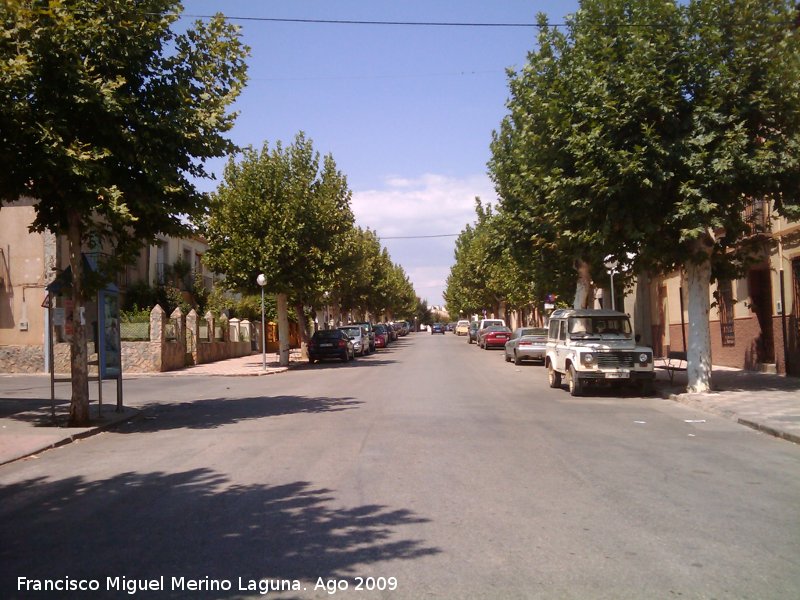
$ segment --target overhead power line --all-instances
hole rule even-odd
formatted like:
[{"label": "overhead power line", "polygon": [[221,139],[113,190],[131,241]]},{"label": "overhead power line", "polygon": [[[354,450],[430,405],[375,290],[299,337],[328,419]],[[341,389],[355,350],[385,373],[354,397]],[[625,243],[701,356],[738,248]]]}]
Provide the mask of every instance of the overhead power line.
[{"label": "overhead power line", "polygon": [[[224,15],[227,20],[252,21],[307,24],[361,25],[394,26],[445,27],[463,27],[512,28],[528,28],[539,27],[538,23],[509,23],[497,22],[493,23],[487,22],[448,22],[426,21],[394,21],[358,20],[310,19],[242,16],[232,16]],[[213,15],[202,15],[182,14],[181,17],[204,19],[211,19]],[[547,24],[552,27],[565,27],[565,23]]]},{"label": "overhead power line", "polygon": [[457,237],[461,234],[437,234],[433,235],[428,235],[406,236],[397,236],[385,237],[378,235],[381,240],[387,240],[410,239],[419,239],[438,238],[453,237]]}]

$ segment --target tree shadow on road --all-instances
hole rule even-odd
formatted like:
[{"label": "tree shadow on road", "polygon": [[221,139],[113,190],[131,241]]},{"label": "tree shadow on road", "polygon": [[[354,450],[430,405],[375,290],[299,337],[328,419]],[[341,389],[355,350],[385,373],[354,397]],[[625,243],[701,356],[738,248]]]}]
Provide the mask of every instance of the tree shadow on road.
[{"label": "tree shadow on road", "polygon": [[149,407],[138,420],[117,427],[113,430],[120,433],[142,433],[175,429],[211,429],[247,421],[286,415],[332,413],[355,409],[363,403],[350,397],[310,397],[285,395],[259,397],[206,399],[172,404],[161,404]]},{"label": "tree shadow on road", "polygon": [[[403,536],[401,528],[430,522],[411,511],[373,504],[350,507],[337,505],[334,491],[302,481],[279,485],[233,483],[220,473],[204,468],[178,473],[123,473],[106,480],[92,480],[82,477],[51,479],[42,477],[4,486],[0,491],[0,567],[2,596],[12,599],[19,574],[32,578],[96,578],[105,586],[105,577],[154,578],[165,576],[168,592],[157,597],[239,597],[237,578],[302,579],[310,593],[317,578],[370,574],[369,565],[383,561],[412,560],[440,553],[440,549],[425,544],[423,540]],[[231,579],[233,590],[208,593],[169,591],[171,577]],[[121,592],[105,592],[92,597],[120,597]]]}]

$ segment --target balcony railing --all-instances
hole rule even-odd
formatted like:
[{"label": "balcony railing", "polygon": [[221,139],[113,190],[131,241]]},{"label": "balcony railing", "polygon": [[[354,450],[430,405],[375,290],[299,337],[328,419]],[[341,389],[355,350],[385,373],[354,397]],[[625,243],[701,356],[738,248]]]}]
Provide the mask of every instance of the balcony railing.
[{"label": "balcony railing", "polygon": [[771,210],[770,201],[765,199],[753,200],[745,209],[743,213],[743,218],[751,236],[769,233],[771,230]]}]

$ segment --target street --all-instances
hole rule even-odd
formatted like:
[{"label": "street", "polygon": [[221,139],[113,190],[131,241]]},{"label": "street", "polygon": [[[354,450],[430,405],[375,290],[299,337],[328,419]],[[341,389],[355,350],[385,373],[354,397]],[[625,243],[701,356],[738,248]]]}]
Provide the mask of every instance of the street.
[{"label": "street", "polygon": [[541,365],[505,363],[502,351],[481,351],[461,337],[415,333],[372,355],[349,363],[327,362],[268,377],[145,377],[125,381],[126,403],[147,407],[142,417],[99,435],[0,467],[0,595],[4,598],[254,598],[259,597],[304,598],[794,598],[800,591],[800,447],[666,399],[602,391],[579,398],[549,387]]}]

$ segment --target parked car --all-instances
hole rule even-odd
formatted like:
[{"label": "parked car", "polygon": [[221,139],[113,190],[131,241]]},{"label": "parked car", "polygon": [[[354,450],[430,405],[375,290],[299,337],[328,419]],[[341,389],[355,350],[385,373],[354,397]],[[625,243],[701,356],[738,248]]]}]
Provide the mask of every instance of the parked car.
[{"label": "parked car", "polygon": [[504,327],[507,325],[503,319],[480,319],[478,326],[478,331],[476,337],[476,342],[478,343],[479,347],[483,348],[482,339],[482,333],[485,333],[489,327],[496,326],[500,326]]},{"label": "parked car", "polygon": [[487,350],[491,347],[504,347],[506,343],[511,336],[511,331],[508,327],[499,325],[492,325],[479,331],[478,343],[480,347]]},{"label": "parked car", "polygon": [[531,327],[525,328],[518,328],[513,332],[511,338],[505,343],[505,360],[509,363],[512,359],[517,366],[524,360],[531,360],[544,361],[546,354],[547,328]]},{"label": "parked car", "polygon": [[357,355],[363,356],[369,353],[370,351],[369,335],[366,329],[361,325],[348,325],[337,328],[342,331],[343,331],[353,340],[354,352]]},{"label": "parked car", "polygon": [[484,329],[490,326],[506,326],[505,320],[501,319],[481,319],[479,322],[479,328],[478,326],[479,331]]},{"label": "parked car", "polygon": [[398,340],[397,332],[391,323],[386,322],[382,324],[385,328],[389,337],[390,342]]},{"label": "parked car", "polygon": [[441,323],[434,323],[431,327],[431,333],[432,335],[438,333],[445,334],[445,326]]},{"label": "parked car", "polygon": [[588,385],[615,384],[625,383],[638,386],[644,395],[652,394],[654,375],[653,349],[638,344],[627,315],[618,311],[586,309],[579,310],[558,309],[550,316],[545,363],[550,387],[555,388],[561,387],[562,376],[566,377],[570,394],[579,397]]},{"label": "parked car", "polygon": [[353,341],[345,332],[338,329],[331,330],[320,330],[314,333],[308,345],[309,363],[313,364],[319,360],[337,358],[345,362],[354,359],[355,355]]},{"label": "parked car", "polygon": [[389,335],[384,325],[380,324],[376,324],[374,327],[375,342],[376,348],[384,348],[388,347],[389,343]]},{"label": "parked car", "polygon": [[351,325],[359,325],[365,327],[368,333],[369,337],[369,351],[373,353],[375,349],[374,328],[373,323],[367,322],[358,322],[356,323],[351,323]]},{"label": "parked car", "polygon": [[477,342],[477,337],[479,324],[477,321],[473,321],[469,324],[469,328],[467,334],[469,344],[472,344],[473,342]]},{"label": "parked car", "polygon": [[460,320],[456,323],[455,330],[455,334],[460,336],[464,335],[468,335],[469,328],[470,324],[470,320]]}]

